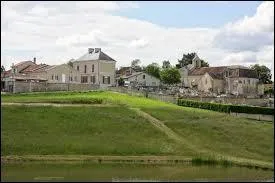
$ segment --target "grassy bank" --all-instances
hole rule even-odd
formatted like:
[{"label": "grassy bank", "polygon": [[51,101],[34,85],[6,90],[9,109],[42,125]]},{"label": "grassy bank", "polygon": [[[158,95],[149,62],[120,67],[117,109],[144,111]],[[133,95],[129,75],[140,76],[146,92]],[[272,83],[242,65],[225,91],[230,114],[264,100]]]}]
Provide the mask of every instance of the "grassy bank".
[{"label": "grassy bank", "polygon": [[[246,158],[252,161],[261,161],[271,164],[274,157],[274,143],[273,124],[268,122],[260,122],[253,120],[232,117],[227,114],[217,112],[179,106],[141,97],[130,96],[113,92],[101,92],[61,92],[51,93],[6,95],[2,96],[2,102],[51,102],[53,101],[69,103],[74,100],[87,101],[101,101],[102,104],[116,104],[116,106],[100,107],[93,106],[77,107],[64,107],[14,106],[2,106],[2,154],[5,155],[180,155],[195,159],[198,157],[204,159],[207,155],[202,157],[197,153],[202,149],[206,149],[210,155],[220,154],[240,158]],[[155,127],[144,117],[140,116],[129,108],[138,108],[157,119],[166,126],[182,138],[184,142],[180,143],[171,139],[165,134]],[[192,144],[194,148],[190,149],[188,144]]]}]

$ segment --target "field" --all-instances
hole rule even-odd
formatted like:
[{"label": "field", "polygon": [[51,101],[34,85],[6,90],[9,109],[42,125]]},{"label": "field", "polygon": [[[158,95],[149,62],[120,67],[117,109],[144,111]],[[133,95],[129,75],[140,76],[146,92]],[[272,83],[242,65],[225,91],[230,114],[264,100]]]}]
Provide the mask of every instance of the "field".
[{"label": "field", "polygon": [[[44,155],[58,155],[62,156],[71,155],[107,156],[116,155],[121,157],[126,156],[179,156],[186,159],[202,158],[203,159],[211,157],[215,159],[222,158],[240,164],[244,163],[273,169],[274,145],[273,123],[233,117],[223,113],[179,106],[150,99],[105,91],[96,91],[94,92],[64,92],[29,94],[2,95],[2,115],[1,152],[3,157],[9,156]],[[42,104],[35,106],[22,106],[8,105],[4,103],[67,103],[69,106],[41,106]]]}]

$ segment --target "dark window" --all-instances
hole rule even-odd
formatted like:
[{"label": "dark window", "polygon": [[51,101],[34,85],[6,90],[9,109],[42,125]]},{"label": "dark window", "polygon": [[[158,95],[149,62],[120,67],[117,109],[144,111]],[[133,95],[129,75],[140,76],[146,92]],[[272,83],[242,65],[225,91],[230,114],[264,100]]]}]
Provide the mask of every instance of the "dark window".
[{"label": "dark window", "polygon": [[87,71],[87,66],[85,64],[84,69],[84,73],[88,72]]},{"label": "dark window", "polygon": [[77,70],[79,71],[79,66],[77,66]]},{"label": "dark window", "polygon": [[54,80],[54,75],[52,75],[52,80]]},{"label": "dark window", "polygon": [[103,84],[110,84],[110,76],[103,76]]},{"label": "dark window", "polygon": [[87,83],[88,81],[88,76],[81,76],[81,83]]},{"label": "dark window", "polygon": [[58,80],[58,75],[57,76],[56,74],[55,79]]},{"label": "dark window", "polygon": [[94,65],[92,65],[92,72],[94,72]]},{"label": "dark window", "polygon": [[250,84],[250,80],[248,78],[248,84]]},{"label": "dark window", "polygon": [[91,76],[90,79],[91,83],[93,83],[94,85],[95,81],[95,76]]},{"label": "dark window", "polygon": [[145,75],[143,75],[143,79],[145,79]]},{"label": "dark window", "polygon": [[73,81],[73,77],[71,75],[70,77],[70,81]]}]

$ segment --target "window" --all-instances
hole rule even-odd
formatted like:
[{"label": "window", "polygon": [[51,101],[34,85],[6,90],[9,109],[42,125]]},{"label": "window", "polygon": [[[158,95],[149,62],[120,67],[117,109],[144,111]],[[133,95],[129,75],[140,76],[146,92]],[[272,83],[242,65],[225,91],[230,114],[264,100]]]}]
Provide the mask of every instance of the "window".
[{"label": "window", "polygon": [[103,84],[110,84],[110,76],[103,76]]},{"label": "window", "polygon": [[145,79],[145,75],[143,75],[143,79]]},{"label": "window", "polygon": [[90,78],[90,82],[94,84],[95,82],[95,76],[91,76]]},{"label": "window", "polygon": [[243,81],[244,85],[245,83],[245,78]]},{"label": "window", "polygon": [[94,72],[94,63],[92,66],[92,72]]},{"label": "window", "polygon": [[79,66],[77,66],[77,70],[79,71]]},{"label": "window", "polygon": [[52,75],[52,80],[54,80],[54,75]]},{"label": "window", "polygon": [[58,75],[55,75],[55,80],[58,80]]},{"label": "window", "polygon": [[84,73],[87,73],[87,66],[85,64],[84,69]]},{"label": "window", "polygon": [[250,80],[248,78],[248,83],[250,86]]},{"label": "window", "polygon": [[73,77],[71,75],[70,77],[70,81],[73,81]]},{"label": "window", "polygon": [[87,83],[88,81],[88,76],[81,76],[81,83]]}]

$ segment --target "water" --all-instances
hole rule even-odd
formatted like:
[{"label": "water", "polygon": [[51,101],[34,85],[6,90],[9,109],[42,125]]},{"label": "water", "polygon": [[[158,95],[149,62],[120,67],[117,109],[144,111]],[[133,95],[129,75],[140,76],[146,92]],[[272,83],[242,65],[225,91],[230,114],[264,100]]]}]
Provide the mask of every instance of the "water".
[{"label": "water", "polygon": [[207,166],[177,165],[156,165],[134,164],[108,164],[74,163],[64,163],[60,164],[54,163],[39,163],[29,162],[31,163],[1,164],[1,181],[80,181],[92,181],[127,182],[141,182],[180,181],[260,181],[269,181],[274,180],[273,175],[274,172],[270,170],[266,170],[241,167],[235,167]]}]

